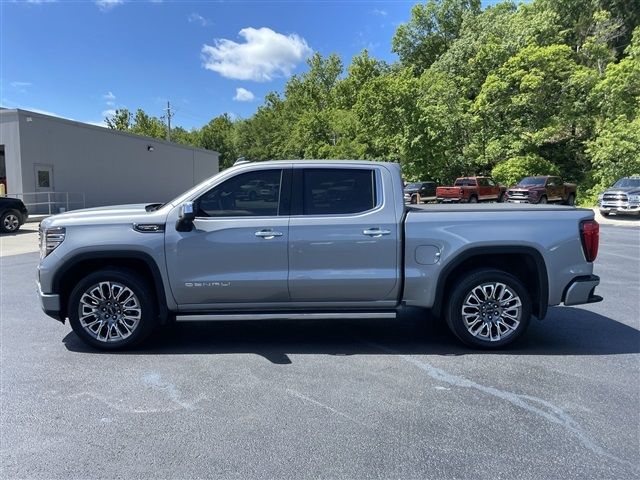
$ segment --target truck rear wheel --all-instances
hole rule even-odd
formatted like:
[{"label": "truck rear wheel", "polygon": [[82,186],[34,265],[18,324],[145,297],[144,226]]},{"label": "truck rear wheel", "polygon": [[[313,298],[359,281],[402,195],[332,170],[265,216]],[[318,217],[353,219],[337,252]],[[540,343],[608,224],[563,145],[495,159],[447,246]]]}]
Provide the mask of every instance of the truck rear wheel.
[{"label": "truck rear wheel", "polygon": [[105,350],[115,350],[131,347],[146,339],[156,325],[157,309],[152,291],[143,279],[132,270],[113,268],[96,271],[83,278],[74,289],[69,297],[68,312],[70,323],[75,333],[86,343],[94,347]]},{"label": "truck rear wheel", "polygon": [[511,343],[521,336],[528,326],[532,310],[531,300],[526,288],[518,278],[501,270],[493,269],[484,269],[470,272],[457,281],[446,309],[446,320],[450,329],[461,341],[470,346],[490,349],[504,346]]},{"label": "truck rear wheel", "polygon": [[570,193],[565,203],[566,205],[573,206],[575,205],[575,195]]},{"label": "truck rear wheel", "polygon": [[469,203],[478,203],[478,198],[475,196],[471,196],[469,200]]}]

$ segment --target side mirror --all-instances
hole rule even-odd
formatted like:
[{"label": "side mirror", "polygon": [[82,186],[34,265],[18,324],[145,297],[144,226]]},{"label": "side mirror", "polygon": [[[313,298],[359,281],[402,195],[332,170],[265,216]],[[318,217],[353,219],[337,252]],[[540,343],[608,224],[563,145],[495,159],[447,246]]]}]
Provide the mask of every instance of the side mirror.
[{"label": "side mirror", "polygon": [[187,232],[193,230],[193,220],[195,219],[194,202],[184,202],[180,207],[178,219],[176,223],[176,230],[182,232]]}]

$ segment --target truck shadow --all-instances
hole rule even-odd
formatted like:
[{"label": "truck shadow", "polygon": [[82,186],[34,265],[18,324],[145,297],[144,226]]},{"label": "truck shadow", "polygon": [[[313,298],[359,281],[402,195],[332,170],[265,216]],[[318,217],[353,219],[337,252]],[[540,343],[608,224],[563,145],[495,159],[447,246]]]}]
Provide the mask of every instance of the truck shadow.
[{"label": "truck shadow", "polygon": [[[258,354],[275,364],[293,363],[287,354],[354,355],[461,355],[485,353],[495,355],[606,355],[640,353],[640,332],[634,328],[599,314],[586,310],[565,307],[551,309],[547,318],[541,322],[534,318],[524,337],[513,345],[497,351],[489,351],[466,348],[455,339],[443,322],[414,311],[406,311],[396,320],[289,321],[192,322],[173,325],[162,329],[139,348],[117,353],[127,355],[235,354]],[[84,345],[74,333],[69,333],[63,341],[67,349],[74,352],[91,353],[104,353]]]}]

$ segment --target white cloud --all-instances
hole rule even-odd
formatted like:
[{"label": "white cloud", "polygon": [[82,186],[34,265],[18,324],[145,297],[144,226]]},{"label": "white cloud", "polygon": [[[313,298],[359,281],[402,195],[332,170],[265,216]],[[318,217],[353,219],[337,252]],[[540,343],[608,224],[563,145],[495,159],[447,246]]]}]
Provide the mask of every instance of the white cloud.
[{"label": "white cloud", "polygon": [[112,117],[116,114],[116,110],[114,109],[109,109],[102,111],[101,115],[104,117]]},{"label": "white cloud", "polygon": [[124,0],[95,0],[95,4],[99,7],[101,11],[106,11],[110,10],[116,6],[124,3]]},{"label": "white cloud", "polygon": [[53,3],[54,3],[58,0],[27,0],[26,4],[27,3],[34,4]]},{"label": "white cloud", "polygon": [[373,9],[372,12],[375,15],[383,16],[387,16],[388,12],[384,10],[380,9]]},{"label": "white cloud", "polygon": [[22,88],[27,87],[32,85],[32,83],[31,82],[13,81],[14,82],[10,82],[10,85],[15,88]]},{"label": "white cloud", "polygon": [[309,55],[313,52],[305,40],[296,34],[284,35],[267,28],[261,28],[257,29],[249,27],[240,30],[239,34],[246,42],[239,43],[226,39],[216,39],[213,46],[205,44],[202,49],[204,68],[218,73],[224,77],[241,80],[269,81],[278,76],[290,76],[295,67]]},{"label": "white cloud", "polygon": [[103,97],[106,101],[106,104],[109,106],[114,106],[115,104],[116,97],[110,90],[108,93],[103,95]]},{"label": "white cloud", "polygon": [[190,23],[191,23],[195,22],[200,23],[201,26],[205,27],[211,24],[210,20],[197,13],[191,13],[187,18]]},{"label": "white cloud", "polygon": [[233,100],[243,102],[248,102],[253,101],[255,97],[253,93],[245,88],[239,87],[240,88],[236,88],[236,94],[233,99]]}]

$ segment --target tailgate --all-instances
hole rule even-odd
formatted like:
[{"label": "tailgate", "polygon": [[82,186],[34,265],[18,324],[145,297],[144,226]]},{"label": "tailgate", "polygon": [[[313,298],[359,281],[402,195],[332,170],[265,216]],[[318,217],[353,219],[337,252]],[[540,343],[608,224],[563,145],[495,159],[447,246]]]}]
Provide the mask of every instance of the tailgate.
[{"label": "tailgate", "polygon": [[460,198],[461,194],[461,187],[437,187],[437,197],[442,198]]}]

